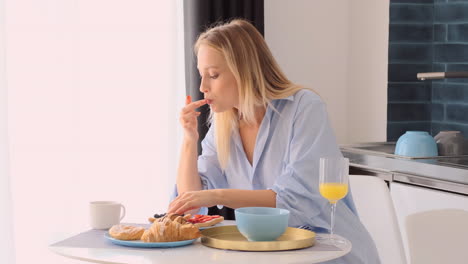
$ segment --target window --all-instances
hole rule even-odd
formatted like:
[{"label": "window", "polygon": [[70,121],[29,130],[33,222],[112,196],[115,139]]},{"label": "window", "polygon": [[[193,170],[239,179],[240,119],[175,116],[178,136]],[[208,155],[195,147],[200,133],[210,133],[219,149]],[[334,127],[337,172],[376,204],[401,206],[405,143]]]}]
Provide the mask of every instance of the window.
[{"label": "window", "polygon": [[88,203],[92,200],[114,200],[123,203],[127,209],[127,217],[122,221],[144,223],[149,216],[166,211],[175,177],[178,151],[178,113],[184,102],[183,39],[181,1],[161,0],[116,1],[112,0],[88,1],[56,0],[43,1],[29,0],[4,0],[6,8],[6,61],[8,89],[10,148],[10,175],[13,204],[17,263],[66,263],[67,259],[51,254],[46,247],[51,243],[88,229]]}]

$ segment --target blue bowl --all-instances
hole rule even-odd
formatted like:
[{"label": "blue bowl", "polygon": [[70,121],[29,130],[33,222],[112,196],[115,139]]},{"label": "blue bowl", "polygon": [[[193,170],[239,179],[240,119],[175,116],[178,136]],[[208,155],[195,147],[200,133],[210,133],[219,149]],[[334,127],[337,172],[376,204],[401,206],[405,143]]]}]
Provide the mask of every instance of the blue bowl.
[{"label": "blue bowl", "polygon": [[285,232],[288,225],[289,216],[290,214],[288,210],[279,208],[263,207],[245,207],[243,208],[239,208],[235,210],[235,214],[237,227],[241,234],[250,241],[273,241]]},{"label": "blue bowl", "polygon": [[397,155],[413,157],[433,157],[438,156],[438,151],[436,142],[433,137],[428,134],[428,132],[422,131],[408,131],[401,136],[398,140],[396,144],[395,153]]}]

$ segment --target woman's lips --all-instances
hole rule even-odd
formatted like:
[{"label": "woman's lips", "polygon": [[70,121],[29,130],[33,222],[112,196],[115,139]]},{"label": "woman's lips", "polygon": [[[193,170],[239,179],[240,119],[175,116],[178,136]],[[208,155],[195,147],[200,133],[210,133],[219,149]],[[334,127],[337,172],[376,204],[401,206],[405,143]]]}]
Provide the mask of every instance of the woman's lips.
[{"label": "woman's lips", "polygon": [[213,100],[211,99],[206,99],[207,104],[210,104],[208,105],[212,104]]}]

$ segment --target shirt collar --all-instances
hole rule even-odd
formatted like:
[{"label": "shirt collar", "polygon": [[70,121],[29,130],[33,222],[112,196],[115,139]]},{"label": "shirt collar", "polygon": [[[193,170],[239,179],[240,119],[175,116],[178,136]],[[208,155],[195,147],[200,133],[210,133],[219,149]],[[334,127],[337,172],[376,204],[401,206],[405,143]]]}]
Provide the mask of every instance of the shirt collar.
[{"label": "shirt collar", "polygon": [[274,99],[273,101],[279,100],[283,100],[294,101],[294,95],[294,94],[287,97],[278,99]]}]

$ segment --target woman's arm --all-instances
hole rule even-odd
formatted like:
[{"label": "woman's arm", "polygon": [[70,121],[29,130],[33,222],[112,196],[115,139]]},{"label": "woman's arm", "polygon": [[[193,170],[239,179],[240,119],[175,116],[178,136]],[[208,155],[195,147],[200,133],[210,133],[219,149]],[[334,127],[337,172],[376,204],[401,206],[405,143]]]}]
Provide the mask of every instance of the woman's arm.
[{"label": "woman's arm", "polygon": [[328,229],[329,227],[329,214],[327,200],[320,195],[319,188],[319,163],[320,157],[338,157],[342,156],[329,121],[325,105],[318,96],[311,93],[307,91],[300,93],[302,96],[295,101],[297,108],[293,116],[285,116],[292,121],[292,133],[289,141],[288,154],[284,159],[283,168],[281,172],[276,178],[274,184],[271,189],[278,194],[276,201],[277,207],[286,209],[290,211],[289,226],[295,226],[308,225]]},{"label": "woman's arm", "polygon": [[276,207],[276,193],[271,190],[250,190],[228,189],[217,189],[213,190],[216,194],[219,204],[232,208],[249,207]]},{"label": "woman's arm", "polygon": [[184,139],[181,151],[180,161],[179,162],[178,173],[176,181],[177,185],[177,191],[179,195],[184,193],[188,191],[194,191],[201,190],[202,186],[200,177],[198,173],[197,162],[198,153],[197,152],[197,141],[192,140],[188,139]]},{"label": "woman's arm", "polygon": [[276,193],[271,190],[250,190],[228,189],[214,189],[208,190],[187,192],[179,196],[170,204],[168,213],[172,213],[183,214],[188,211],[202,207],[209,207],[217,205],[223,205],[231,208],[250,207],[276,207]]},{"label": "woman's arm", "polygon": [[201,114],[195,110],[202,105],[206,104],[206,100],[200,100],[195,102],[191,102],[191,98],[189,95],[186,100],[186,105],[182,110],[180,116],[180,122],[184,130],[184,136],[178,170],[178,174],[176,180],[178,193],[181,194],[188,191],[194,191],[202,189],[201,179],[198,173],[197,162],[198,155],[197,150],[197,144],[199,136],[197,131],[198,127],[197,117]]}]

